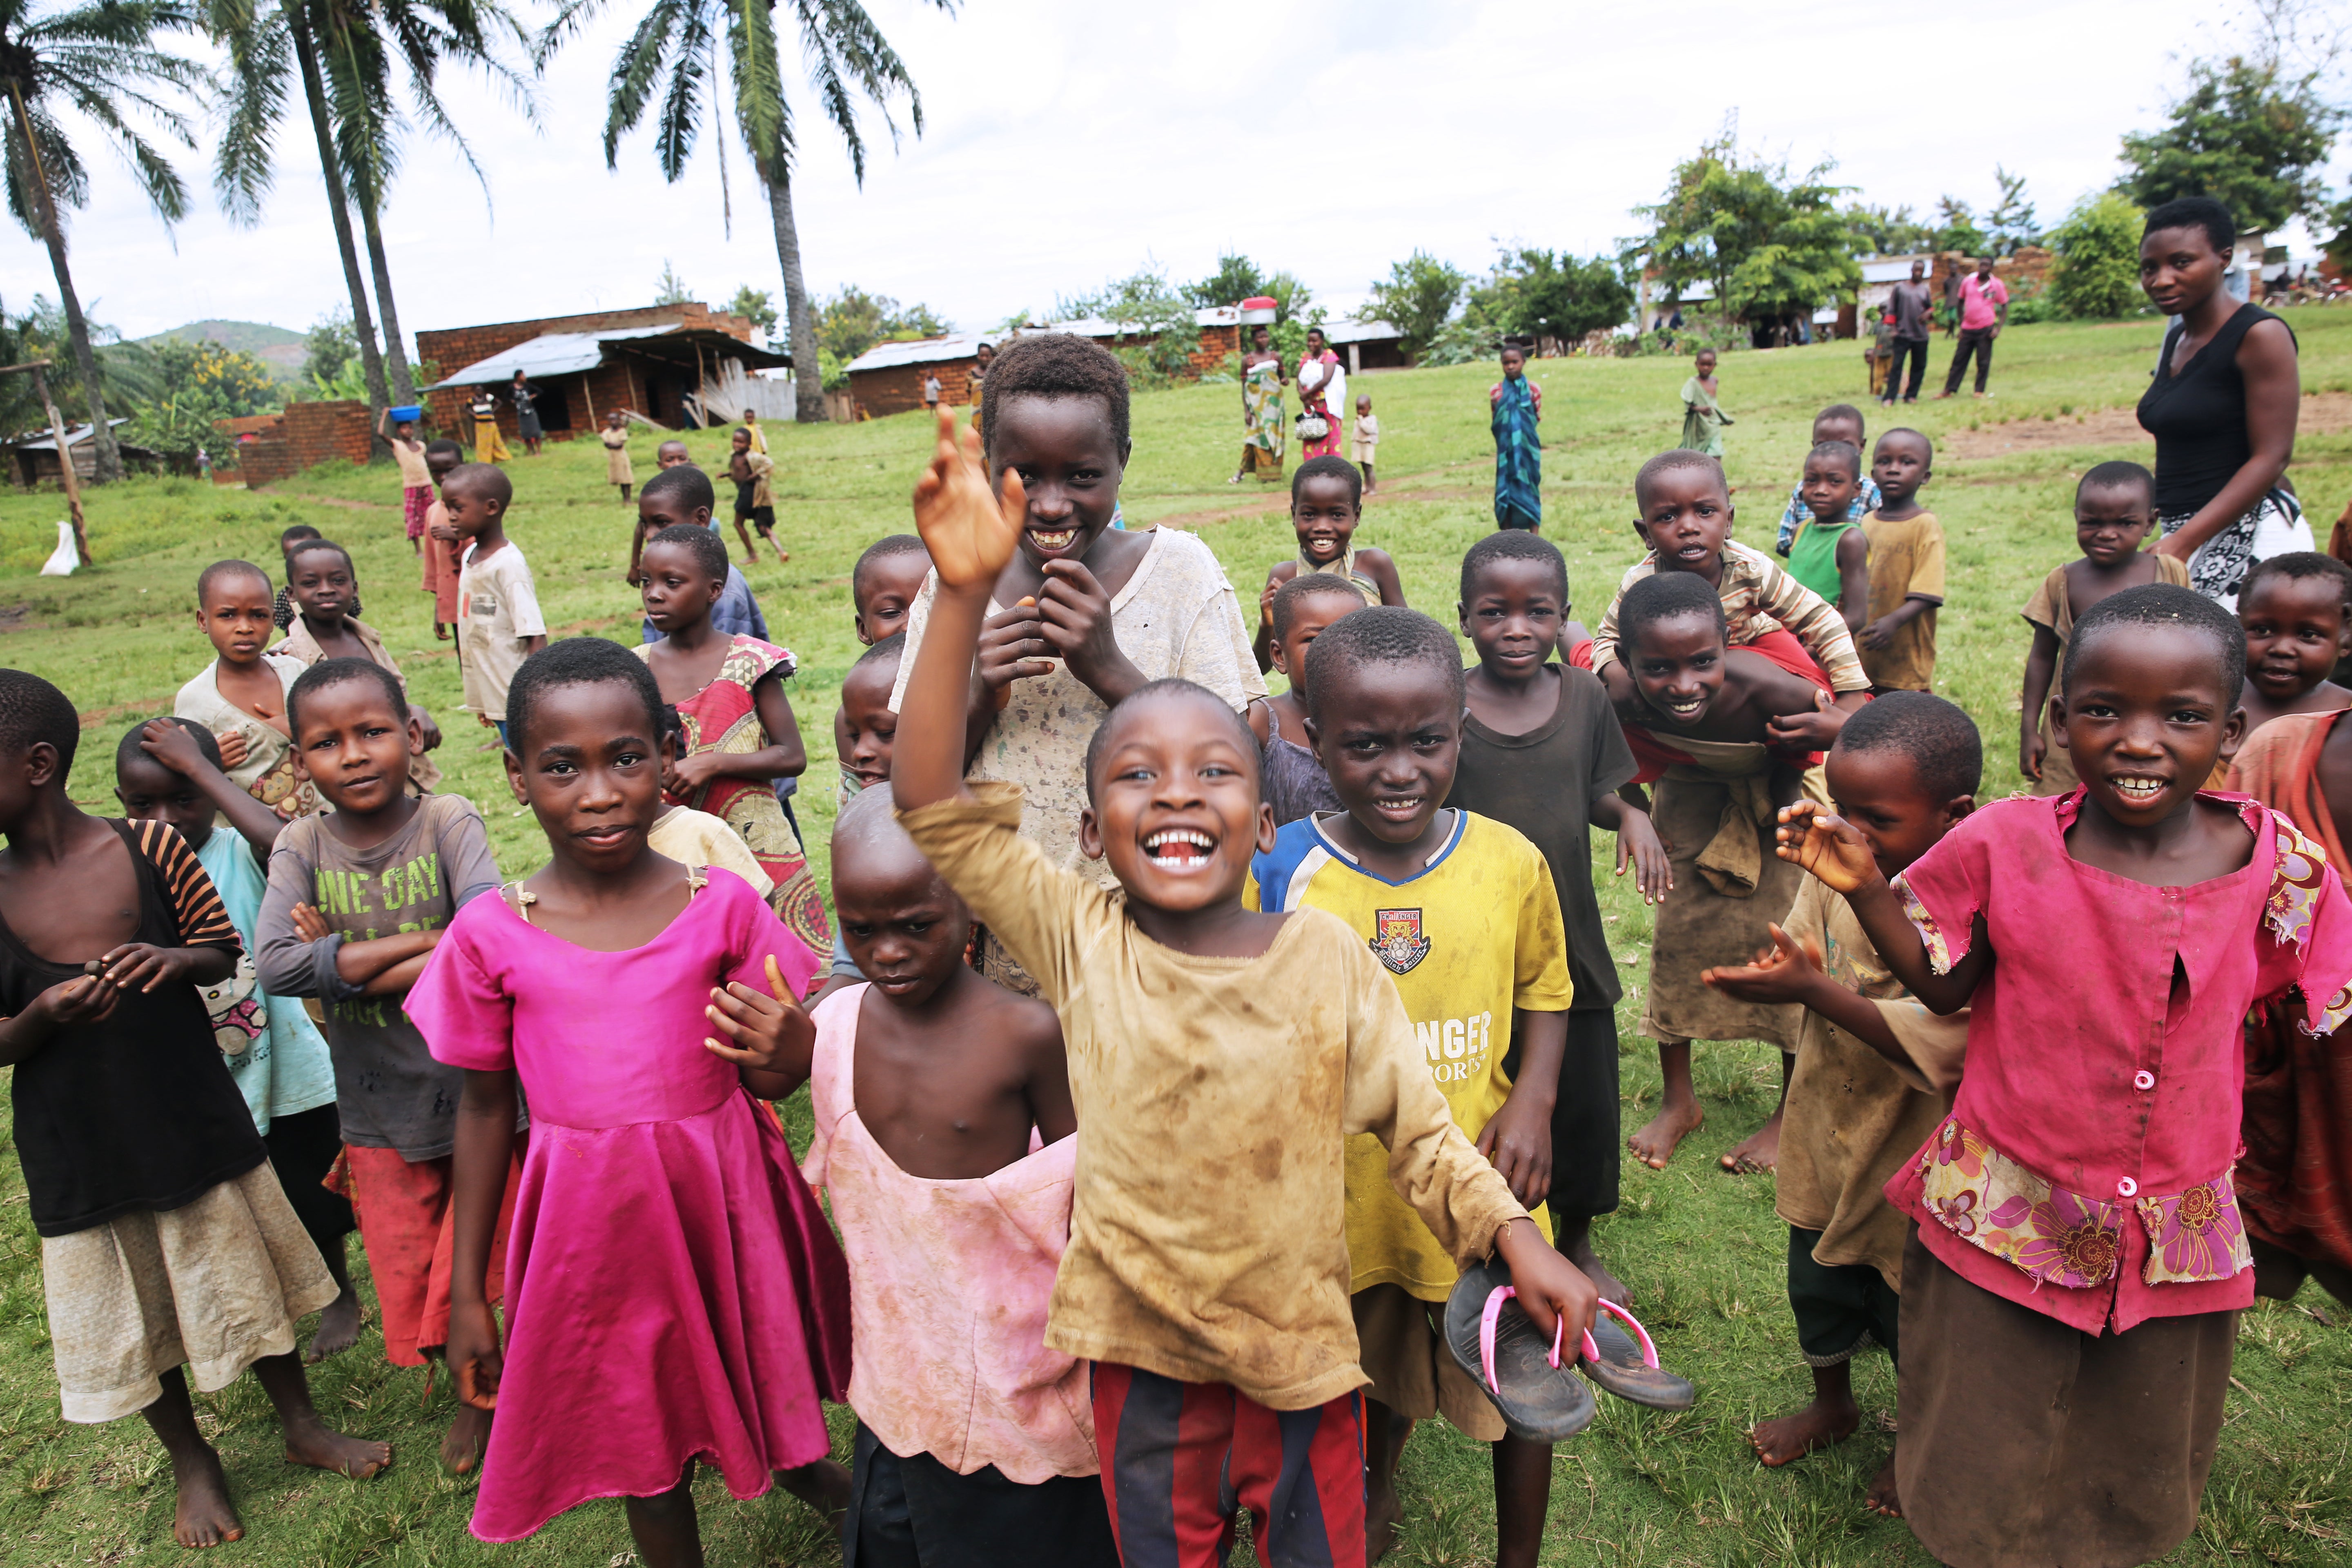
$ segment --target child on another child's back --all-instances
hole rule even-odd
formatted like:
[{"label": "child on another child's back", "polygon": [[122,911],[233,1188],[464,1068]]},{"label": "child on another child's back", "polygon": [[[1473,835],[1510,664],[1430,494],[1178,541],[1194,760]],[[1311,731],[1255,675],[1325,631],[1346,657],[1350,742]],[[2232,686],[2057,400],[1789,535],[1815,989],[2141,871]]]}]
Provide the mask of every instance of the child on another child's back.
[{"label": "child on another child's back", "polygon": [[289,820],[316,809],[317,796],[293,754],[287,726],[287,694],[304,668],[296,660],[265,649],[272,626],[270,582],[258,567],[244,561],[222,561],[206,567],[197,579],[197,621],[216,652],[214,662],[181,688],[174,700],[174,715],[195,721],[215,735],[229,777],[282,818]]},{"label": "child on another child's back", "polygon": [[547,643],[547,633],[529,564],[504,528],[513,488],[505,471],[491,464],[475,463],[457,467],[443,482],[443,503],[460,544],[458,624],[465,705],[506,744],[506,690],[522,659]]},{"label": "child on another child's back", "polygon": [[1267,699],[1268,730],[1261,753],[1262,792],[1278,827],[1317,812],[1336,812],[1343,809],[1316,752],[1305,700],[1307,655],[1314,641],[1334,622],[1367,606],[1356,584],[1331,574],[1319,572],[1290,577],[1272,595],[1270,636],[1265,644],[1273,667],[1286,677],[1286,689]]},{"label": "child on another child's back", "polygon": [[1867,534],[1852,510],[1858,500],[1861,458],[1858,448],[1840,439],[1819,443],[1807,457],[1801,493],[1810,512],[1781,552],[1789,557],[1789,574],[1837,607],[1850,632],[1858,632],[1865,626],[1870,604],[1870,551]]},{"label": "child on another child's back", "polygon": [[1927,437],[1911,429],[1895,429],[1882,435],[1874,451],[1873,472],[1883,503],[1864,519],[1862,528],[1869,542],[1869,624],[1856,634],[1863,665],[1875,691],[1933,689],[1937,616],[1945,591],[1945,540],[1936,515],[1919,506],[1916,492],[1931,479],[1933,448]]},{"label": "child on another child's back", "polygon": [[[1858,455],[1866,444],[1864,415],[1852,405],[1839,404],[1824,407],[1814,418],[1811,441],[1815,450],[1825,442],[1843,441],[1854,447]],[[1775,549],[1783,558],[1789,555],[1798,527],[1816,515],[1805,497],[1806,483],[1801,478],[1791,492],[1779,525]],[[1860,473],[1858,490],[1849,504],[1847,519],[1857,522],[1882,501],[1874,481],[1865,473]]]},{"label": "child on another child's back", "polygon": [[[200,1430],[184,1361],[201,1392],[220,1390],[251,1366],[276,1409],[289,1462],[366,1479],[391,1464],[390,1447],[338,1434],[318,1417],[295,1347],[297,1321],[334,1302],[339,1291],[289,1204],[247,1106],[226,1067],[198,988],[230,981],[243,947],[215,890],[184,842],[163,822],[95,819],[74,806],[65,786],[80,733],[79,718],[61,690],[26,671],[0,670],[0,762],[11,777],[0,813],[0,1063],[12,1067],[13,1136],[39,1247],[47,1337],[68,1422],[97,1424],[140,1412],[168,1454],[177,1496],[172,1534],[184,1549],[215,1546],[243,1534],[218,1458]],[[267,625],[266,580],[255,620]]]},{"label": "child on another child's back", "polygon": [[2156,522],[2153,474],[2137,463],[2116,461],[2095,465],[2079,480],[2074,501],[2075,537],[2083,558],[2052,569],[2021,612],[2034,632],[2024,667],[2021,705],[2020,770],[2039,795],[2065,795],[2080,782],[2047,711],[2056,673],[2076,618],[2105,597],[2124,588],[2160,583],[2187,586],[2187,565],[2177,557],[2139,550],[2140,542]]},{"label": "child on another child's back", "polygon": [[868,984],[853,985],[814,1009],[815,1035],[807,1068],[814,1129],[803,1173],[826,1194],[850,1263],[854,1364],[848,1401],[857,1416],[850,1510],[844,1522],[844,1565],[930,1563],[948,1568],[1111,1568],[1118,1562],[1102,1489],[1084,1363],[1045,1343],[1049,1296],[1068,1238],[1076,1154],[1075,1121],[1060,1026],[1051,1008],[993,985],[963,963],[971,916],[898,826],[887,781],[845,807],[832,840],[833,883],[841,932]]}]

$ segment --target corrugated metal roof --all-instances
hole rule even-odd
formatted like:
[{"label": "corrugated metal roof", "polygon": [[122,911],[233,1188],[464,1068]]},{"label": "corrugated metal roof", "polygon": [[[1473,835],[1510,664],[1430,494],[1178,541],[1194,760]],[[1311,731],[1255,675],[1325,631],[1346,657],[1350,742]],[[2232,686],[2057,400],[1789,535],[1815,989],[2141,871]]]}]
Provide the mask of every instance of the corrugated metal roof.
[{"label": "corrugated metal roof", "polygon": [[1910,268],[1915,262],[1923,263],[1932,271],[1935,260],[1933,255],[1923,254],[1897,257],[1873,257],[1864,258],[1860,263],[1864,283],[1893,282],[1907,280]]},{"label": "corrugated metal roof", "polygon": [[1339,318],[1327,321],[1321,324],[1327,342],[1335,344],[1398,340],[1402,335],[1399,330],[1386,322],[1374,318]]},{"label": "corrugated metal roof", "polygon": [[[56,450],[57,441],[47,426],[37,434],[5,443],[12,448],[21,450]],[[68,447],[82,445],[91,439],[93,429],[92,424],[85,422],[68,426],[66,440]],[[109,420],[110,428],[117,428],[128,423],[127,417],[115,417]]]},{"label": "corrugated metal roof", "polygon": [[853,361],[847,368],[850,372],[866,372],[912,364],[930,364],[973,359],[981,343],[996,342],[994,334],[961,333],[935,338],[877,343]]},{"label": "corrugated metal roof", "polygon": [[646,327],[606,329],[592,332],[546,333],[446,375],[437,387],[509,383],[519,370],[530,377],[575,373],[593,369],[602,363],[604,342],[669,334],[679,330],[682,323],[676,321]]}]

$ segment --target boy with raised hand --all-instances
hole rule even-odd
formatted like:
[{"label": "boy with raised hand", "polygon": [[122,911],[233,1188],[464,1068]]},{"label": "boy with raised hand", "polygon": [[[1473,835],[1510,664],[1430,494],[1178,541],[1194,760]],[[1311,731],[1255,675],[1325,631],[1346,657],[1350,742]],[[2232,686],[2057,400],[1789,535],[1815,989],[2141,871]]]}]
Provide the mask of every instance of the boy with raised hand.
[{"label": "boy with raised hand", "polygon": [[[1816,449],[1826,441],[1844,441],[1860,451],[1866,446],[1864,416],[1853,405],[1838,404],[1822,408],[1812,422],[1811,445]],[[1791,492],[1779,525],[1776,550],[1780,556],[1789,556],[1798,528],[1815,515],[1805,497],[1806,483],[1801,478]],[[1875,482],[1863,474],[1857,494],[1851,500],[1845,516],[1855,522],[1882,503]]]},{"label": "boy with raised hand", "polygon": [[[1852,1362],[1875,1343],[1897,1360],[1902,1258],[1909,1221],[1885,1197],[1884,1185],[1927,1142],[1943,1115],[1967,1043],[1968,1010],[1940,1018],[1921,1007],[1886,967],[1844,900],[1808,877],[1782,926],[1770,929],[1774,946],[1751,963],[1707,970],[1705,983],[1744,1001],[1805,1007],[1787,1098],[1776,1179],[1776,1212],[1788,1225],[1788,1290],[1801,1353],[1811,1371],[1815,1398],[1796,1413],[1759,1423],[1748,1436],[1763,1465],[1777,1468],[1853,1436],[1861,1421],[1852,1385]],[[1871,703],[1845,726],[1826,763],[1829,786],[1840,815],[1865,838],[1882,875],[1895,878],[1973,810],[1982,766],[1982,743],[1973,722],[1957,706],[1927,693],[1894,692]],[[1872,1480],[1865,1505],[1883,1515],[1900,1515],[1892,1457]]]},{"label": "boy with raised hand", "polygon": [[1883,502],[1864,520],[1863,530],[1868,541],[1869,621],[1856,635],[1864,668],[1874,691],[1932,689],[1935,666],[1937,612],[1943,602],[1945,587],[1945,539],[1936,515],[1919,505],[1916,494],[1932,477],[1933,447],[1926,436],[1915,430],[1901,427],[1883,434],[1874,450],[1872,468]]},{"label": "boy with raised hand", "polygon": [[1258,1518],[1260,1556],[1272,1563],[1364,1562],[1362,1373],[1348,1303],[1346,1137],[1371,1131],[1388,1150],[1387,1175],[1457,1267],[1498,1250],[1538,1331],[1587,1328],[1596,1297],[1454,1124],[1387,973],[1347,924],[1318,910],[1268,915],[1244,907],[1250,857],[1274,847],[1274,824],[1257,792],[1256,738],[1226,700],[1182,679],[1154,680],[1121,696],[1087,744],[1079,850],[1110,864],[1118,889],[1056,865],[1019,830],[1020,790],[963,784],[962,726],[990,598],[1031,520],[1021,468],[1003,462],[993,496],[975,442],[941,414],[935,459],[916,488],[915,510],[939,583],[901,707],[892,777],[902,824],[926,857],[1033,976],[1061,1019],[1079,1135],[1072,1233],[1053,1294],[1046,1344],[1091,1362],[1106,1496],[1123,1559],[1209,1568],[1232,1538],[1234,1500]]},{"label": "boy with raised hand", "polygon": [[520,548],[508,538],[504,525],[512,495],[511,480],[495,465],[477,463],[457,466],[444,482],[441,500],[461,548],[458,584],[458,620],[465,706],[497,732],[501,749],[507,744],[506,698],[512,678],[525,658],[547,643],[546,626],[536,597],[534,579]]},{"label": "boy with raised hand", "polygon": [[[1288,824],[1254,860],[1246,903],[1272,911],[1314,910],[1336,915],[1389,973],[1423,1048],[1423,1069],[1445,1100],[1454,1125],[1487,1156],[1549,1237],[1542,1207],[1555,1163],[1550,1131],[1573,993],[1559,898],[1540,851],[1506,824],[1445,805],[1461,749],[1465,681],[1454,637],[1429,616],[1402,607],[1369,607],[1327,628],[1307,668],[1308,729],[1343,811]],[[1454,1259],[1389,1186],[1387,1157],[1375,1139],[1351,1138],[1346,1164],[1351,1311],[1369,1389],[1368,1561],[1376,1562],[1392,1546],[1399,1521],[1395,1472],[1412,1424],[1440,1414],[1468,1437],[1493,1446],[1498,1565],[1533,1568],[1549,1499],[1551,1447],[1508,1432],[1496,1407],[1444,1348],[1442,1320],[1458,1273]]]}]

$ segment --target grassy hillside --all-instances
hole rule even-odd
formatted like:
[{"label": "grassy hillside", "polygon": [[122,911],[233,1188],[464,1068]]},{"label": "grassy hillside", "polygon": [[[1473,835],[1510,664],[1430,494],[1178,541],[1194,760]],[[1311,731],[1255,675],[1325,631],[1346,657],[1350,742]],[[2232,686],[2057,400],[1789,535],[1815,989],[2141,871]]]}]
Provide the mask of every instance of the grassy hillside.
[{"label": "grassy hillside", "polygon": [[136,341],[146,344],[175,340],[189,342],[212,341],[236,351],[248,353],[270,367],[280,380],[289,382],[299,377],[307,352],[304,333],[267,323],[213,319],[187,323]]},{"label": "grassy hillside", "polygon": [[[1780,1472],[1756,1466],[1744,1430],[1809,1395],[1782,1287],[1784,1244],[1769,1179],[1722,1176],[1713,1160],[1769,1110],[1779,1064],[1761,1047],[1723,1045],[1699,1052],[1699,1085],[1710,1121],[1664,1173],[1627,1165],[1623,1207],[1598,1235],[1671,1361],[1701,1384],[1696,1410],[1664,1417],[1606,1401],[1597,1426],[1559,1452],[1546,1561],[1561,1564],[1925,1563],[1906,1529],[1861,1512],[1862,1489],[1886,1453],[1895,1384],[1883,1359],[1857,1373],[1866,1430],[1844,1447]],[[59,498],[0,495],[0,659],[57,679],[85,710],[85,741],[72,788],[90,809],[110,809],[113,742],[133,720],[167,710],[174,689],[210,656],[189,615],[196,571],[224,555],[274,564],[278,531],[309,521],[353,550],[368,613],[449,735],[440,763],[484,811],[507,874],[527,873],[546,853],[463,713],[448,645],[435,643],[399,518],[397,477],[387,468],[320,469],[264,493],[172,479],[133,481],[90,496],[97,570],[61,583],[31,575],[54,544]],[[2107,410],[2129,406],[2144,386],[2160,329],[2153,322],[2013,328],[2000,339],[1994,402],[1929,403],[1904,414],[1946,448],[1925,493],[1949,536],[1951,600],[1941,619],[1938,688],[1974,713],[1989,742],[1988,795],[2014,790],[2017,689],[2026,639],[2018,611],[2042,574],[2072,554],[2071,482],[2091,462],[2148,452]],[[525,1545],[491,1552],[465,1534],[469,1489],[441,1477],[432,1457],[450,1396],[418,1372],[393,1373],[373,1337],[312,1375],[323,1408],[401,1447],[394,1471],[361,1487],[283,1465],[262,1396],[248,1380],[204,1404],[250,1528],[228,1562],[606,1564],[630,1561],[617,1505],[576,1510]],[[2223,1446],[2200,1531],[2176,1562],[2334,1563],[2352,1552],[2352,1341],[2333,1304],[2312,1293],[2246,1318]],[[0,1563],[106,1562],[171,1545],[169,1472],[140,1424],[74,1428],[58,1422],[34,1238],[11,1161],[0,1165]],[[929,441],[919,416],[859,425],[774,429],[780,512],[793,563],[750,570],[777,639],[802,659],[793,695],[813,762],[798,806],[821,872],[831,811],[833,693],[852,658],[848,568],[866,542],[909,525],[906,498]],[[1629,477],[1641,460],[1678,437],[1683,361],[1574,361],[1538,363],[1546,395],[1546,532],[1567,552],[1580,616],[1596,616],[1634,550]],[[1395,553],[1411,599],[1450,623],[1460,552],[1492,526],[1485,365],[1364,375],[1385,429],[1382,485],[1359,538]],[[1219,385],[1139,396],[1124,503],[1130,521],[1199,531],[1247,598],[1292,545],[1278,494],[1228,486],[1240,437],[1236,389]],[[510,465],[520,491],[513,524],[558,633],[635,637],[635,597],[622,582],[631,514],[603,482],[600,449],[574,442]],[[1743,540],[1768,541],[1822,404],[1863,399],[1854,344],[1731,355],[1721,372]],[[1486,1456],[1434,1426],[1417,1436],[1406,1461],[1408,1527],[1394,1563],[1444,1565],[1488,1559],[1493,1538]],[[2322,533],[2352,493],[2352,437],[2342,429],[2352,381],[2352,310],[2296,311],[2310,400],[2293,477]],[[806,1510],[780,1496],[738,1507],[706,1476],[704,1520],[713,1562],[826,1563],[834,1552]],[[1628,1130],[1644,1121],[1659,1089],[1654,1052],[1632,1029],[1648,963],[1648,916],[1603,875],[1603,907],[1633,992],[1621,1014]],[[693,437],[698,460],[715,461],[722,438]]]}]

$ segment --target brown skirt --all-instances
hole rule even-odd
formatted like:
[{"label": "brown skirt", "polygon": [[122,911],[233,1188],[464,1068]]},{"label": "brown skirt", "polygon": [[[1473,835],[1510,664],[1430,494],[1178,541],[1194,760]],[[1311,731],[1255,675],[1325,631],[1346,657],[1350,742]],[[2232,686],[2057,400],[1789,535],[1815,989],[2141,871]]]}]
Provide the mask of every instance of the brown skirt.
[{"label": "brown skirt", "polygon": [[[1757,885],[1743,898],[1718,891],[1699,868],[1699,857],[1722,828],[1731,788],[1724,784],[1683,777],[1677,772],[1653,786],[1653,821],[1669,852],[1675,886],[1655,913],[1649,985],[1644,995],[1640,1029],[1650,1037],[1672,1042],[1756,1040],[1793,1050],[1804,1014],[1802,1007],[1744,1003],[1700,983],[1700,972],[1709,966],[1746,964],[1772,945],[1769,926],[1788,918],[1805,874],[1775,854],[1773,823],[1758,824]],[[1770,778],[1770,796],[1779,806],[1797,799],[1801,783],[1796,771],[1778,767]]]},{"label": "brown skirt", "polygon": [[1904,1512],[1921,1543],[1939,1561],[1958,1568],[2118,1568],[2160,1559],[2191,1534],[2214,1458],[2240,1314],[2227,1310],[2148,1320],[2124,1333],[2087,1334],[1969,1283],[1926,1249],[1914,1225],[1904,1253],[1898,1394],[1901,1428],[1895,1460]]}]

